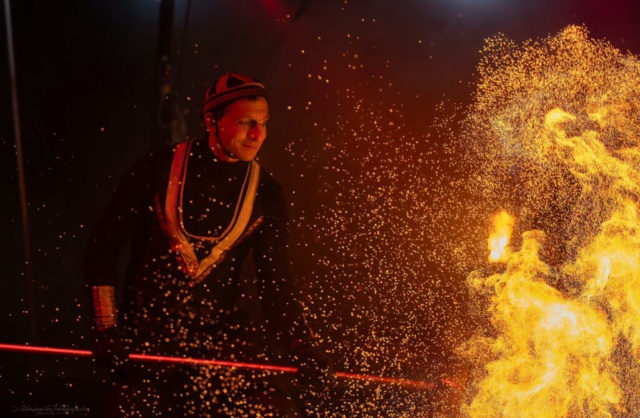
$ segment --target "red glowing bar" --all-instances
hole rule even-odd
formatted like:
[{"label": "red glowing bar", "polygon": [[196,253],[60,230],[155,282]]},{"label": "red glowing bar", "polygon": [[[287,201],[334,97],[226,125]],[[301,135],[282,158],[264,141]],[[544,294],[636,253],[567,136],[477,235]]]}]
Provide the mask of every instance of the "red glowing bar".
[{"label": "red glowing bar", "polygon": [[[296,373],[298,369],[296,367],[273,365],[205,359],[186,358],[152,355],[129,354],[130,360],[141,361],[198,365],[203,365],[265,370],[278,372],[291,373]],[[379,376],[359,374],[343,372],[336,372],[335,376],[339,378],[360,380],[386,384],[392,384],[419,389],[433,389],[435,384],[428,382]],[[0,344],[0,351],[34,352],[35,353],[90,357],[94,354],[88,350],[67,349],[36,346],[19,345],[9,344]],[[441,381],[446,386],[458,388],[459,386],[454,382],[447,380]]]},{"label": "red glowing bar", "polygon": [[428,382],[418,381],[406,379],[393,378],[380,376],[357,374],[353,373],[341,372],[336,372],[335,375],[336,377],[341,378],[361,380],[379,383],[390,384],[394,384],[406,387],[421,389],[431,389],[435,388],[435,384]]},{"label": "red glowing bar", "polygon": [[84,350],[53,348],[34,346],[22,345],[4,344],[0,344],[0,350],[5,351],[32,352],[48,354],[72,355],[75,356],[91,356],[94,354],[90,351]]},{"label": "red glowing bar", "polygon": [[245,368],[250,369],[255,369],[293,373],[297,373],[297,368],[293,367],[240,362],[236,362],[220,360],[201,359],[173,357],[166,356],[152,355],[130,354],[129,357],[131,360],[155,362],[183,364],[216,366]]}]

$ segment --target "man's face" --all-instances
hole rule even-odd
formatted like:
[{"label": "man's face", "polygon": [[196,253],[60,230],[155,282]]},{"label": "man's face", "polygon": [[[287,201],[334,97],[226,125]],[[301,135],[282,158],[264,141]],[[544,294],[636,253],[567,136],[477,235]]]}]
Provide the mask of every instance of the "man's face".
[{"label": "man's face", "polygon": [[267,130],[266,125],[269,118],[268,108],[268,104],[265,98],[261,97],[255,100],[240,99],[228,106],[224,115],[218,122],[219,136],[220,141],[226,150],[231,153],[238,159],[244,161],[252,161],[258,152],[267,135]]}]

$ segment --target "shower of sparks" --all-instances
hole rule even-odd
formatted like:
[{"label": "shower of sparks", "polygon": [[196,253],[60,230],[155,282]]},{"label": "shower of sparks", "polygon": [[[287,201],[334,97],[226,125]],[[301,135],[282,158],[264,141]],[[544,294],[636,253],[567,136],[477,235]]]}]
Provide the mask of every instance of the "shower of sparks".
[{"label": "shower of sparks", "polygon": [[[448,174],[456,158],[440,140],[448,126],[445,122],[428,132],[414,133],[407,127],[404,100],[384,76],[370,75],[331,91],[331,99],[344,110],[336,120],[321,126],[321,130],[312,141],[297,140],[288,147],[310,187],[317,186],[313,196],[314,206],[296,220],[295,230],[303,237],[297,241],[318,260],[312,268],[305,266],[308,273],[303,291],[308,296],[308,306],[325,346],[331,347],[340,367],[345,370],[431,381],[458,380],[457,366],[450,355],[454,346],[461,341],[464,280],[454,280],[445,267],[447,256],[435,250],[451,230],[451,212],[445,217],[439,207],[459,207],[458,197],[450,194],[451,180]],[[425,417],[454,408],[456,391],[450,388],[439,392],[407,391],[397,387],[364,385],[354,382],[343,385],[338,396],[328,396],[314,411],[318,416],[399,417]],[[345,54],[345,68],[352,68],[353,57]]]},{"label": "shower of sparks", "polygon": [[585,28],[570,26],[556,35],[519,46],[500,35],[489,40],[483,52],[477,96],[463,127],[470,146],[470,163],[477,175],[470,180],[470,187],[487,205],[503,206],[516,215],[516,227],[521,233],[520,250],[512,254],[501,273],[475,270],[467,281],[476,298],[485,302],[476,305],[478,316],[490,317],[488,327],[461,348],[474,364],[471,399],[464,411],[468,417],[636,417],[640,404],[637,389],[640,379],[640,239],[637,209],[640,196],[640,111],[640,59],[602,41],[590,39]]}]

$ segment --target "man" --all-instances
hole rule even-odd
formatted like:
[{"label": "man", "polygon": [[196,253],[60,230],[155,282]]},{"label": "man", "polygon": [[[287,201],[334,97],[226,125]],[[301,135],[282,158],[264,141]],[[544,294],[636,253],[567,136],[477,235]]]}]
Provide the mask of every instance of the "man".
[{"label": "man", "polygon": [[[291,279],[287,257],[288,222],[285,198],[279,184],[254,160],[267,135],[266,125],[269,118],[266,88],[252,77],[239,74],[225,74],[208,89],[204,103],[204,119],[208,132],[207,137],[182,143],[149,155],[140,160],[120,182],[87,247],[85,275],[93,304],[96,334],[94,352],[99,361],[115,370],[109,404],[111,416],[256,416],[299,416],[294,402],[272,377],[237,371],[157,364],[127,364],[126,357],[129,350],[138,353],[253,361],[265,355],[252,339],[255,331],[243,321],[235,307],[240,295],[240,269],[249,252],[253,252],[262,307],[271,327],[299,366],[298,378],[303,383],[323,388],[332,374],[331,360],[313,344],[313,334],[307,325]],[[117,313],[115,292],[117,259],[121,250],[132,239],[132,254],[126,277],[122,305]]]}]

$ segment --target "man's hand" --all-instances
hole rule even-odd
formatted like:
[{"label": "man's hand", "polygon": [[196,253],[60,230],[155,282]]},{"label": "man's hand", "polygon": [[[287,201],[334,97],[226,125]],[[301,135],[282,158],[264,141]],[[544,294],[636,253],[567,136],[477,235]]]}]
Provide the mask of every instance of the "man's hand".
[{"label": "man's hand", "polygon": [[92,350],[96,364],[113,371],[125,371],[129,369],[129,362],[128,358],[129,352],[128,348],[124,344],[120,330],[115,326],[102,330],[94,331],[94,342]]},{"label": "man's hand", "polygon": [[304,346],[297,350],[294,355],[298,368],[297,377],[300,383],[316,390],[322,390],[331,386],[334,379],[333,360],[329,355],[319,348],[311,346]]},{"label": "man's hand", "polygon": [[115,298],[115,290],[114,286],[92,286],[90,289],[94,312],[94,324],[93,343],[92,350],[95,362],[100,366],[108,369],[113,373],[124,376],[128,374],[130,367],[128,359],[129,351],[125,344],[116,320],[117,316]]}]

